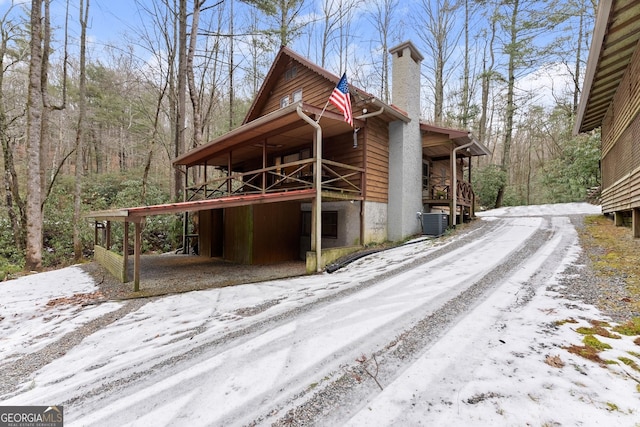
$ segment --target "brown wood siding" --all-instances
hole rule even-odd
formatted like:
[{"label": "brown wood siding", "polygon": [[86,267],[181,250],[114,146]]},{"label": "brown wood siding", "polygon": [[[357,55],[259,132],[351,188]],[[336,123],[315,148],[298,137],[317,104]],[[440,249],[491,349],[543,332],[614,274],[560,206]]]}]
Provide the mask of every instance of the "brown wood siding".
[{"label": "brown wood siding", "polygon": [[640,48],[636,48],[635,52],[602,123],[602,204],[603,212],[608,213],[640,207]]},{"label": "brown wood siding", "polygon": [[603,212],[607,213],[640,207],[640,116],[636,116],[633,122],[623,133],[614,146],[607,152],[602,160],[602,202]]},{"label": "brown wood siding", "polygon": [[198,223],[199,227],[198,233],[199,235],[199,255],[205,257],[221,257],[223,254],[223,211],[219,209],[214,210],[198,211],[199,219]]},{"label": "brown wood siding", "polygon": [[[363,147],[360,142],[356,148],[353,147],[353,133],[348,133],[336,137],[323,140],[323,152],[322,157],[325,159],[345,164],[356,167],[363,167],[363,154],[362,156]],[[349,176],[347,179],[359,188],[361,188],[361,175]],[[330,166],[336,173],[346,175],[354,172],[347,169]],[[347,183],[333,182],[330,186],[353,189]],[[322,173],[326,174],[326,171]]]},{"label": "brown wood siding", "polygon": [[366,200],[375,202],[388,203],[389,169],[389,148],[388,141],[389,137],[388,124],[382,120],[374,118],[367,119],[366,146],[366,179],[365,188]]},{"label": "brown wood siding", "polygon": [[224,232],[225,236],[224,243],[224,259],[233,262],[241,264],[251,264],[252,260],[253,250],[252,246],[253,242],[253,205],[228,208],[226,208],[224,214]]},{"label": "brown wood siding", "polygon": [[602,126],[602,146],[603,158],[610,151],[626,131],[632,121],[636,121],[638,113],[640,112],[640,48],[636,47],[634,54],[622,80],[621,81],[611,104],[604,118]]},{"label": "brown wood siding", "polygon": [[253,216],[254,231],[253,254],[253,264],[269,264],[299,259],[299,252],[301,228],[301,204],[297,201],[287,203],[278,203],[259,205],[254,205]]},{"label": "brown wood siding", "polygon": [[619,181],[614,185],[603,190],[601,199],[602,209],[604,213],[609,213],[636,208],[640,208],[640,167],[635,172],[631,174],[626,178]]},{"label": "brown wood siding", "polygon": [[[277,78],[273,91],[270,95],[264,106],[258,115],[260,117],[277,110],[281,108],[280,103],[281,99],[285,96],[289,96],[289,102],[293,102],[292,96],[295,91],[302,89],[302,98],[304,102],[323,108],[335,86],[335,85],[321,76],[300,64],[296,61],[292,61],[292,65],[296,66],[296,73],[294,77],[286,79],[286,71],[282,73]],[[337,112],[339,111],[330,103],[326,110]]]}]

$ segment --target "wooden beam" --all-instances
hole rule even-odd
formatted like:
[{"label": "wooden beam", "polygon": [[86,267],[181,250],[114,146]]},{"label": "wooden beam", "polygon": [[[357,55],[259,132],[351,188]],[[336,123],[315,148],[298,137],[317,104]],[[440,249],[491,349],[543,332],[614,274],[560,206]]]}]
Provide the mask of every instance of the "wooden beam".
[{"label": "wooden beam", "polygon": [[124,222],[123,245],[123,255],[124,281],[127,282],[129,281],[128,264],[129,240],[129,222]]},{"label": "wooden beam", "polygon": [[142,227],[141,223],[135,223],[134,263],[134,292],[138,292],[140,289],[139,285],[140,283],[140,264],[141,242],[141,231]]},{"label": "wooden beam", "polygon": [[623,215],[621,211],[618,211],[614,212],[614,222],[615,226],[623,226],[624,222]]},{"label": "wooden beam", "polygon": [[107,221],[106,226],[106,237],[105,248],[108,250],[110,250],[112,241],[111,240],[111,221]]},{"label": "wooden beam", "polygon": [[634,208],[632,212],[632,234],[634,238],[640,238],[640,208]]}]

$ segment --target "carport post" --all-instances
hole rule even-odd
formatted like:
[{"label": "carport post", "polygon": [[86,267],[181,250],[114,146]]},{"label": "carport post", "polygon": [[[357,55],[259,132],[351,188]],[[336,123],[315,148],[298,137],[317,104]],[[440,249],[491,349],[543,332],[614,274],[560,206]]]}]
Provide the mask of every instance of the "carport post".
[{"label": "carport post", "polygon": [[[139,285],[140,281],[140,263],[141,241],[141,230],[142,226],[141,221],[135,221],[135,237],[134,260],[134,292],[138,292],[140,289]],[[144,218],[140,219],[144,221]]]},{"label": "carport post", "polygon": [[303,112],[300,103],[296,110],[298,115],[315,129],[313,140],[315,161],[314,182],[316,193],[314,206],[315,210],[315,222],[312,234],[315,234],[316,271],[321,272],[323,267],[322,262],[321,243],[322,227],[321,217],[322,219],[322,129],[318,123],[313,120]]},{"label": "carport post", "polygon": [[128,266],[128,262],[129,248],[128,250],[129,242],[129,222],[125,221],[123,225],[124,225],[123,240],[123,260],[125,276],[125,281],[129,280]]}]

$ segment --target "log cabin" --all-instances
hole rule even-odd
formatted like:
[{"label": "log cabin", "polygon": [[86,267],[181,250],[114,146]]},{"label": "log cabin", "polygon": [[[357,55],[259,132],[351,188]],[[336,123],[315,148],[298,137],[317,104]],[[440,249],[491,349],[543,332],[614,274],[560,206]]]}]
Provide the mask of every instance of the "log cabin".
[{"label": "log cabin", "polygon": [[[366,245],[388,241],[399,241],[421,233],[422,212],[448,212],[451,226],[474,214],[475,198],[471,183],[471,157],[491,154],[469,132],[430,125],[420,121],[420,65],[423,57],[410,41],[391,48],[393,77],[392,84],[393,105],[353,86],[349,88],[354,125],[345,122],[345,114],[328,101],[340,78],[285,47],[281,48],[243,122],[239,127],[176,158],[173,164],[185,172],[186,200],[169,205],[150,206],[91,213],[91,217],[107,224],[110,220],[136,223],[136,242],[140,239],[138,225],[148,215],[185,212],[185,224],[197,224],[197,229],[185,229],[185,250],[187,237],[197,239],[199,257],[218,257],[240,264],[265,264],[300,259],[306,260],[308,272],[321,271],[330,261]],[[102,259],[112,257],[105,248],[96,248]],[[139,282],[139,269],[134,265],[134,282]],[[136,243],[134,253],[139,261],[139,247]]]},{"label": "log cabin", "polygon": [[640,238],[640,49],[638,43],[640,39],[640,2],[632,0],[602,0],[599,5],[583,86],[573,134],[592,131],[601,127],[601,201],[603,213],[613,215],[617,225],[631,222],[633,237]]}]

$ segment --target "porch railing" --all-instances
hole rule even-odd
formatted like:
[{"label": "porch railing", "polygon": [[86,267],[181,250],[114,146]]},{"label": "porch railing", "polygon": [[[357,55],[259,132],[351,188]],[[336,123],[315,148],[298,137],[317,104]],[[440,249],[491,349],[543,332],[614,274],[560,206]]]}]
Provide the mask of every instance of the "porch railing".
[{"label": "porch railing", "polygon": [[[203,183],[190,187],[187,200],[210,199],[231,196],[254,194],[263,194],[313,188],[313,168],[316,160],[310,158],[240,173],[234,172],[226,176],[210,179]],[[362,194],[362,176],[365,169],[341,163],[322,159],[322,190],[336,192],[345,195],[358,196]]]},{"label": "porch railing", "polygon": [[[423,200],[431,204],[442,203],[449,203],[453,198],[451,191],[450,184],[447,183],[443,184],[439,184],[423,185]],[[456,200],[458,205],[471,206],[474,199],[474,193],[470,183],[459,179],[456,186]]]}]

